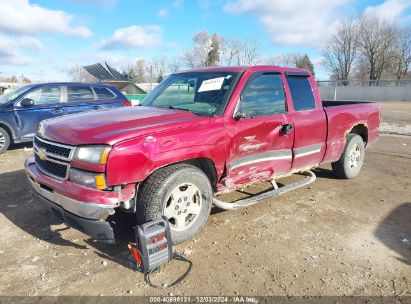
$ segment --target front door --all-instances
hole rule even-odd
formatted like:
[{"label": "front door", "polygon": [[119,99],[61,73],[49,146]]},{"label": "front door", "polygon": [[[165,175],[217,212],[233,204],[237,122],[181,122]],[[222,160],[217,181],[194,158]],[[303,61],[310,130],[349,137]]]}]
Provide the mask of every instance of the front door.
[{"label": "front door", "polygon": [[[64,115],[64,110],[61,103],[61,87],[57,85],[44,85],[29,92],[21,97],[15,106],[15,113],[18,126],[18,138],[27,139],[33,137],[41,121],[46,119]],[[34,104],[28,107],[24,107],[20,105],[20,101],[26,98],[32,99]]]},{"label": "front door", "polygon": [[292,151],[294,136],[293,124],[287,110],[284,88],[281,75],[271,71],[253,73],[248,81],[241,94],[234,117],[226,128],[228,134],[232,134],[228,156],[228,172],[225,184],[228,188],[234,184],[238,184],[267,179],[275,175],[280,175],[290,171],[292,163]]}]

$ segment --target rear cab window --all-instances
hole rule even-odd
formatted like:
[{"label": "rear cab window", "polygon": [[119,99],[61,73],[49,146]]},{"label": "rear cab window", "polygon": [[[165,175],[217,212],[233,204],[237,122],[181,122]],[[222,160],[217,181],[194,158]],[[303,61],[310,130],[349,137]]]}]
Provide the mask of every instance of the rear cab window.
[{"label": "rear cab window", "polygon": [[71,85],[67,86],[67,98],[69,103],[82,102],[94,101],[95,99],[94,94],[91,88],[92,87],[87,86],[75,85]]},{"label": "rear cab window", "polygon": [[315,100],[311,85],[309,81],[309,75],[297,76],[292,76],[286,75],[287,83],[288,83],[292,98],[294,109],[296,111],[311,110],[315,108]]}]

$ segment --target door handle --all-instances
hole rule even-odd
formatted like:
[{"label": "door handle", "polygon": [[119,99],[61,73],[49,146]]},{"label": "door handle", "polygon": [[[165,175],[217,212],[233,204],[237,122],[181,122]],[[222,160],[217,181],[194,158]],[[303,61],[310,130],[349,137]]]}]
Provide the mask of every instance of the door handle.
[{"label": "door handle", "polygon": [[290,134],[288,133],[292,132],[293,128],[293,125],[291,124],[282,124],[280,129],[280,133],[283,134]]},{"label": "door handle", "polygon": [[93,106],[93,109],[98,110],[96,109],[101,109],[101,107],[99,106]]},{"label": "door handle", "polygon": [[63,109],[61,108],[54,108],[53,111],[55,113],[62,113],[63,111]]}]

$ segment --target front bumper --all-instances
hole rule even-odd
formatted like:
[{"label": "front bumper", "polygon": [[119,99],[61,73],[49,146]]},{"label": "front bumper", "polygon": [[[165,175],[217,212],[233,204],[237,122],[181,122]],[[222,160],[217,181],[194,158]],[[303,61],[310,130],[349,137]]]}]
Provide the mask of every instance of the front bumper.
[{"label": "front bumper", "polygon": [[105,221],[107,217],[115,213],[114,209],[118,206],[120,202],[129,199],[134,196],[135,190],[135,185],[129,185],[119,192],[109,191],[104,191],[89,189],[66,180],[62,181],[51,178],[40,171],[35,164],[33,158],[27,158],[25,165],[25,169],[30,189],[34,197],[43,205],[52,210],[70,226],[83,232],[92,237],[105,242],[114,242],[114,234],[111,225]]},{"label": "front bumper", "polygon": [[115,239],[113,230],[110,224],[104,221],[84,218],[76,215],[66,210],[59,205],[56,204],[46,198],[37,192],[32,186],[32,182],[29,182],[33,195],[36,199],[40,203],[47,208],[51,210],[62,220],[70,226],[96,239],[101,242],[110,243],[115,243]]}]

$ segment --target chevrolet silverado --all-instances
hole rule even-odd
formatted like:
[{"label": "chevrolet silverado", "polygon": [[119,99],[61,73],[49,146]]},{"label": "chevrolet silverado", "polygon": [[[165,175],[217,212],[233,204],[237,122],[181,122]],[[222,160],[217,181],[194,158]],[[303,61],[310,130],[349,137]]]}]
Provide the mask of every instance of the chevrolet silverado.
[{"label": "chevrolet silverado", "polygon": [[[358,176],[363,165],[365,147],[377,140],[380,114],[378,105],[371,103],[322,101],[313,76],[305,70],[270,66],[203,68],[172,74],[144,98],[139,106],[75,114],[41,122],[34,139],[34,155],[26,160],[25,167],[32,193],[38,200],[59,215],[68,224],[101,241],[113,242],[115,238],[110,222],[111,216],[117,212],[135,213],[139,224],[164,216],[169,219],[173,241],[177,243],[193,237],[206,222],[213,203],[224,209],[234,209],[252,204],[294,188],[303,186],[316,179],[311,169],[329,162],[336,177],[349,179]],[[217,196],[256,182],[272,180],[273,190],[232,203],[222,201]],[[274,180],[292,174],[308,175],[303,181],[279,188]]]}]

